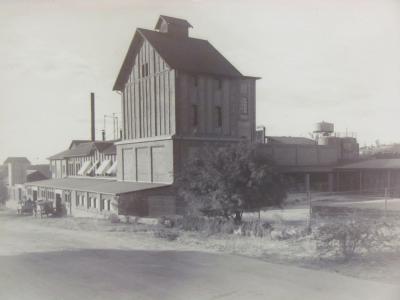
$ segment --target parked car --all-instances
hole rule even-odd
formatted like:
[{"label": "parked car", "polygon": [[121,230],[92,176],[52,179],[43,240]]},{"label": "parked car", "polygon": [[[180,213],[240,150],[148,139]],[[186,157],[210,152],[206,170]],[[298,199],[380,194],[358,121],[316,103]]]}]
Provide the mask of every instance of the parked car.
[{"label": "parked car", "polygon": [[22,201],[18,202],[17,208],[17,212],[19,215],[26,214],[33,214],[34,204],[31,200],[25,200],[27,201]]},{"label": "parked car", "polygon": [[45,215],[47,216],[55,214],[55,209],[53,206],[53,202],[51,201],[41,200],[37,202],[37,209],[36,213],[40,215],[40,217],[44,217],[42,216]]}]

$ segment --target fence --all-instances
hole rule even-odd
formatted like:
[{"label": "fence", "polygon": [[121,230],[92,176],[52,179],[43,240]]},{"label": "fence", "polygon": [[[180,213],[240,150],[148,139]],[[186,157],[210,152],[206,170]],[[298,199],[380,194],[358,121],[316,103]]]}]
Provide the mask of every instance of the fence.
[{"label": "fence", "polygon": [[313,224],[330,217],[338,219],[350,217],[375,219],[386,218],[400,218],[400,188],[366,189],[354,191],[332,192],[312,192],[306,193],[308,208],[309,210],[308,225],[310,231]]}]

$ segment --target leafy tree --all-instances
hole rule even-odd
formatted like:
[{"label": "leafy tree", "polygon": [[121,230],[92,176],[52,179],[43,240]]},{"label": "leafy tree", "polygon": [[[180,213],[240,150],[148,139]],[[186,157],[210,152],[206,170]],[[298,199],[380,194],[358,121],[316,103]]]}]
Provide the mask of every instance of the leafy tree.
[{"label": "leafy tree", "polygon": [[256,211],[271,206],[280,206],[286,197],[286,189],[281,177],[277,172],[272,163],[258,151],[256,146],[244,143],[240,143],[219,148],[213,147],[206,147],[198,157],[189,160],[176,180],[179,195],[186,202],[189,213],[201,213],[207,216],[222,216],[228,219],[233,218],[240,223],[243,211]]}]

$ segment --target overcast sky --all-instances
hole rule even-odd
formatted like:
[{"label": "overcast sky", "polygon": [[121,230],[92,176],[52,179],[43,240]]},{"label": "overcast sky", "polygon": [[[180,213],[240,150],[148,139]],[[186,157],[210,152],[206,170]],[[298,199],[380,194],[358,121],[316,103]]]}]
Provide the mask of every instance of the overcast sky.
[{"label": "overcast sky", "polygon": [[[379,139],[381,143],[400,142],[400,0],[302,0],[238,1],[230,0],[156,1],[112,0],[106,1],[74,0],[0,0],[0,163],[8,156],[26,156],[33,162],[43,162],[49,156],[66,148],[71,139],[90,139],[89,95],[91,91],[96,93],[96,113],[97,137],[100,138],[104,114],[120,113],[120,96],[111,90],[136,27],[153,29],[159,15],[163,14],[187,19],[193,26],[190,36],[207,39],[244,74],[263,77],[257,83],[257,123],[267,126],[267,135],[307,136],[312,130],[314,123],[323,120],[333,122],[337,131],[356,131],[361,146]],[[111,123],[106,127],[110,136]]]}]

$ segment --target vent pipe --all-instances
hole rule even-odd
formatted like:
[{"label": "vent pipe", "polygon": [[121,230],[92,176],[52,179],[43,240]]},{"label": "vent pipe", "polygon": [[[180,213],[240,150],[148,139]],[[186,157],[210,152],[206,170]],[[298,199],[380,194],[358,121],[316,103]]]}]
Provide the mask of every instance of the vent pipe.
[{"label": "vent pipe", "polygon": [[93,92],[90,94],[91,98],[91,140],[94,141],[95,141],[95,96]]}]

